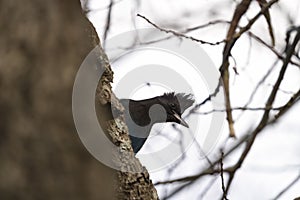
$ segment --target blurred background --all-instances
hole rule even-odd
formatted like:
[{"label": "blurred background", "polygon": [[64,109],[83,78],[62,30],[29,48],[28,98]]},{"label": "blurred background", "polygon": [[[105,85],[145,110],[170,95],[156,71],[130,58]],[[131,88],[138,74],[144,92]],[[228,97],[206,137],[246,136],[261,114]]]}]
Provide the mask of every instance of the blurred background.
[{"label": "blurred background", "polygon": [[[241,2],[236,0],[196,1],[179,1],[164,0],[158,1],[130,0],[87,0],[80,2],[69,0],[38,1],[34,0],[25,3],[17,0],[4,1],[0,0],[0,130],[1,134],[0,145],[0,199],[112,199],[114,171],[105,166],[91,156],[81,143],[74,126],[71,107],[72,88],[76,73],[81,63],[93,46],[93,39],[88,27],[88,22],[82,17],[86,14],[95,26],[104,47],[106,40],[127,31],[153,26],[143,18],[137,17],[138,13],[146,17],[161,28],[173,30],[205,41],[213,42],[222,41],[225,37],[236,5]],[[237,172],[227,195],[228,199],[291,199],[300,196],[300,150],[299,95],[292,106],[278,121],[267,126],[258,136],[242,166]],[[264,17],[260,17],[250,29],[254,35],[244,34],[234,46],[230,60],[230,82],[232,107],[263,108],[277,78],[283,62],[277,55],[285,56],[286,40],[286,33],[293,26],[300,26],[300,1],[286,0],[274,4],[269,11],[276,45],[273,48],[268,25]],[[199,153],[195,148],[191,148],[180,161],[162,169],[150,172],[150,177],[155,184],[161,199],[214,199],[222,197],[222,180],[219,174],[202,176],[189,182],[158,183],[201,173],[209,164],[207,159],[214,160],[219,157],[221,148],[226,153],[236,145],[251,130],[258,125],[264,109],[245,110],[237,108],[233,113],[237,140],[228,139],[228,127],[225,121],[222,133],[214,149],[209,152]],[[273,107],[285,105],[290,98],[300,90],[299,43],[292,58],[294,63],[289,65],[279,89]],[[212,60],[217,70],[222,62],[223,42],[219,45],[199,44]],[[247,143],[241,143],[234,152],[224,158],[224,169],[234,165],[240,157]],[[243,16],[239,25],[243,26],[261,10],[259,3],[253,0],[247,13]],[[196,116],[200,120],[208,116],[211,110],[210,106],[203,106]],[[146,153],[161,137],[151,137],[140,154]],[[210,23],[212,24],[187,32],[187,29]],[[203,94],[197,101],[201,102],[207,97]],[[224,173],[224,182],[228,181],[229,175]],[[117,66],[112,65],[113,69],[117,70]],[[273,110],[272,117],[277,113]],[[198,140],[199,145],[204,141]]]},{"label": "blurred background", "polygon": [[[235,8],[241,1],[230,0],[206,1],[172,1],[168,0],[158,1],[131,1],[125,0],[103,1],[91,0],[85,4],[89,18],[95,26],[103,44],[113,38],[127,31],[155,27],[137,14],[144,16],[161,29],[170,30],[212,43],[223,40],[226,36]],[[241,168],[235,176],[228,195],[228,199],[292,199],[300,195],[300,183],[299,179],[300,169],[300,148],[299,116],[300,104],[296,103],[280,120],[264,129],[257,138]],[[290,0],[276,2],[269,11],[276,46],[273,47],[268,25],[266,18],[260,17],[251,28],[253,35],[244,34],[234,46],[230,60],[230,83],[232,107],[236,108],[240,107],[263,108],[274,85],[282,65],[277,54],[284,56],[284,51],[286,47],[286,33],[292,26],[299,26],[300,20],[300,2]],[[225,152],[232,148],[240,139],[257,126],[264,110],[243,110],[237,109],[233,114],[237,139],[228,139],[229,130],[226,121],[223,126],[222,133],[212,151],[199,153],[195,144],[186,152],[184,158],[162,169],[150,172],[151,177],[154,183],[200,174],[209,165],[203,155],[204,153],[211,161],[219,156],[221,147]],[[184,188],[185,183],[180,182],[160,184],[156,185],[160,198],[165,199],[218,199],[222,193],[221,179],[219,175],[203,176]],[[300,84],[299,58],[292,58],[298,65],[290,64],[278,91],[273,107],[279,107],[283,105],[299,90]],[[148,140],[138,156],[142,157],[149,152],[161,148],[161,141],[165,141],[170,137],[179,137],[177,133],[172,133],[171,128],[158,134],[159,127],[154,127],[152,131],[153,136]],[[159,57],[151,58],[151,54],[141,56],[139,53],[135,60],[130,58],[111,64],[116,75],[127,77],[120,68],[134,66],[144,63],[145,59],[163,60],[167,57]],[[211,45],[198,43],[211,59],[217,70],[221,65],[224,45]],[[239,26],[245,26],[261,9],[259,3],[264,1],[253,1],[247,12],[241,19]],[[236,163],[244,150],[245,144],[241,144],[233,153],[224,160],[224,168],[229,167]],[[200,113],[196,116],[200,122],[203,131],[210,125],[201,122],[206,121],[211,114],[205,114],[212,109],[209,104],[201,107]],[[158,87],[144,87],[144,91],[135,97],[141,99],[157,95],[162,92]],[[198,103],[202,102],[207,96],[200,82],[196,94]],[[145,47],[137,39],[130,49]],[[198,142],[200,146],[204,143],[200,135]],[[225,174],[225,182],[230,178]],[[296,50],[299,56],[299,43]],[[277,112],[272,112],[270,116],[274,116]]]}]

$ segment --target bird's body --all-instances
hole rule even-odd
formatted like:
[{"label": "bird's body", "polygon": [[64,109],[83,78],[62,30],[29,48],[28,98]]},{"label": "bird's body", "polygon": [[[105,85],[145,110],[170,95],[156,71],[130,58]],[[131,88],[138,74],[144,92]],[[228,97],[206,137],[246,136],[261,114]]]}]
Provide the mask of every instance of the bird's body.
[{"label": "bird's body", "polygon": [[136,154],[140,150],[146,141],[150,133],[152,126],[156,123],[170,122],[174,122],[182,125],[188,127],[187,123],[181,118],[181,114],[189,107],[194,103],[191,95],[186,95],[182,93],[177,94],[173,93],[165,93],[164,95],[148,99],[138,101],[134,100],[126,99],[121,99],[120,102],[124,106],[125,110],[125,121],[128,127],[133,150]]},{"label": "bird's body", "polygon": [[137,153],[141,148],[144,144],[150,133],[152,127],[154,123],[151,123],[151,120],[148,113],[150,107],[142,102],[126,99],[121,99],[120,101],[124,107],[125,109],[125,121],[127,125],[129,130],[129,134],[131,141],[131,143],[135,153]]}]

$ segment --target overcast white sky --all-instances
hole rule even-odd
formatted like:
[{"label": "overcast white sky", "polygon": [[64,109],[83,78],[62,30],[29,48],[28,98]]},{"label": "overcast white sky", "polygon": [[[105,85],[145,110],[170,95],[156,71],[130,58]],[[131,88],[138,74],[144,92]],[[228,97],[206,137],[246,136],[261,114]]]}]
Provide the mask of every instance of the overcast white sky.
[{"label": "overcast white sky", "polygon": [[[242,168],[237,172],[228,199],[272,199],[289,183],[300,173],[300,105],[299,103],[275,125],[263,131],[256,141]],[[223,19],[230,20],[235,5],[232,1],[218,0],[214,1],[204,0],[181,0],[141,1],[115,0],[116,3],[112,11],[111,25],[108,38],[119,35],[127,31],[151,26],[143,19],[136,17],[137,12],[143,15],[159,25],[180,31],[186,28],[206,23],[215,19]],[[251,45],[248,38],[243,37],[236,45],[232,52],[237,64],[238,75],[232,76],[231,83],[232,91],[231,96],[233,107],[244,106],[256,84],[270,68],[274,62],[275,57],[269,50],[264,48],[252,39]],[[281,12],[286,13],[300,26],[300,1],[290,0],[280,1],[280,8],[276,5],[271,8],[271,14],[277,43],[276,47],[280,52],[284,46],[284,37],[289,23]],[[154,183],[169,178],[183,177],[197,173],[207,162],[200,158],[195,148],[191,148],[184,160],[171,175],[171,177],[167,177],[167,168],[151,172],[151,178]],[[136,66],[141,65],[141,60],[150,63],[157,64],[169,59],[169,66],[173,59],[165,55],[147,52],[133,55],[113,65],[116,76],[116,84],[125,72],[117,66]],[[280,96],[275,100],[275,106],[281,106],[290,96],[290,92],[294,92],[300,88],[300,68],[290,66],[285,79],[280,88],[286,92],[280,92]],[[101,38],[105,25],[109,1],[103,0],[90,0],[91,11],[88,16],[95,26]],[[228,27],[224,25],[218,25],[198,31],[192,32],[193,36],[206,41],[216,42],[224,39]],[[250,126],[256,124],[261,114],[252,112],[244,115],[235,122],[237,137],[241,137]],[[272,82],[281,66],[276,64],[272,75],[259,90],[256,95],[251,107],[262,107],[265,103],[266,96],[272,87],[267,84]],[[200,199],[200,193],[207,184],[203,181],[198,182],[172,198],[173,199]],[[200,45],[203,50],[207,53],[217,69],[221,62],[222,45],[218,46]],[[266,42],[270,43],[270,39],[265,21],[262,17],[253,27],[253,32],[262,37]],[[153,88],[146,87],[135,94],[137,98],[145,98],[161,94],[163,89],[158,86]],[[221,193],[221,183],[218,177],[203,199],[217,199]],[[291,188],[279,199],[292,199],[300,195],[300,180]],[[148,141],[145,147],[145,151],[149,148],[155,148],[165,142],[161,137],[155,136]],[[218,151],[217,147],[221,145],[228,136],[227,126],[225,124],[222,133],[214,150]],[[249,18],[258,12],[259,6],[254,1],[247,16]],[[204,130],[209,122],[209,116],[198,116],[198,117]],[[233,163],[239,155],[239,151],[225,161],[225,167]],[[158,186],[158,192],[161,197],[165,195],[165,187]],[[203,94],[195,94],[198,102],[203,99]],[[191,76],[185,77],[193,82],[195,78]],[[181,66],[179,60],[175,66],[173,61],[174,68]],[[204,86],[199,80],[199,91]],[[239,116],[239,112],[234,112],[235,119]],[[249,44],[252,46],[249,60]],[[199,143],[203,143],[200,136]],[[243,23],[248,22],[244,18]],[[211,152],[210,156],[217,152]]]}]

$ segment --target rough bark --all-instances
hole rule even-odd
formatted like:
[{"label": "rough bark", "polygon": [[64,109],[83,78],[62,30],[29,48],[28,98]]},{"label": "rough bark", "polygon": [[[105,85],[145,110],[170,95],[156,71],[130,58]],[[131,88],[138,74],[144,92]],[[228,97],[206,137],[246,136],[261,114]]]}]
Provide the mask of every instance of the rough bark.
[{"label": "rough bark", "polygon": [[[118,178],[118,187],[116,193],[118,199],[129,199],[127,200],[138,199],[148,200],[159,199],[156,190],[149,177],[149,174],[145,167],[144,168],[135,156],[131,146],[127,127],[124,122],[123,107],[118,100],[112,91],[110,83],[113,81],[113,73],[107,57],[101,46],[100,48],[100,65],[105,68],[105,72],[101,78],[98,85],[96,95],[96,106],[97,112],[101,113],[101,117],[105,113],[106,118],[100,117],[99,113],[98,118],[102,127],[105,127],[106,133],[112,142],[118,147],[118,151],[116,155],[113,156],[116,163],[121,164],[121,170],[117,172]],[[120,114],[113,117],[111,110]],[[138,171],[140,173],[131,173],[134,171]]]},{"label": "rough bark", "polygon": [[[44,1],[36,0],[26,1],[14,0],[4,1],[0,0],[0,59],[0,130],[1,134],[0,145],[0,199],[116,199],[116,193],[118,199],[155,199],[156,192],[149,179],[147,172],[140,174],[132,174],[117,172],[100,163],[89,154],[80,141],[75,129],[72,116],[71,99],[72,89],[75,75],[82,61],[89,51],[93,48],[95,32],[88,21],[81,13],[80,1],[70,0],[58,0]],[[106,85],[111,81],[112,76],[107,79]],[[123,136],[128,133],[123,131]]]},{"label": "rough bark", "polygon": [[106,167],[93,158],[84,148],[76,132],[72,118],[71,103],[72,86],[76,72],[87,53],[93,48],[90,27],[89,23],[81,13],[80,1],[55,0],[47,1],[32,0],[26,2],[22,1],[13,0],[9,1],[0,1],[1,28],[0,73],[0,119],[1,138],[0,143],[0,199],[111,199],[113,192],[113,181],[114,171]]}]

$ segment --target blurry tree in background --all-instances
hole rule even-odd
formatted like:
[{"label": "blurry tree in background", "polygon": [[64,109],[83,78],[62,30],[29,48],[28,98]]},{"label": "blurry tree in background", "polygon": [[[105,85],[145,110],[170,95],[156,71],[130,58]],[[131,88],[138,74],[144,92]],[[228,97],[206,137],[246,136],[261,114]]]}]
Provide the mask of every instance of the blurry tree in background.
[{"label": "blurry tree in background", "polygon": [[[72,114],[72,91],[74,79],[77,71],[84,58],[94,47],[98,42],[94,28],[82,13],[80,1],[66,0],[41,1],[37,0],[26,2],[14,0],[6,1],[0,0],[1,27],[0,74],[0,129],[1,133],[0,146],[0,199],[116,199],[132,199],[139,194],[145,199],[155,199],[156,192],[149,178],[147,172],[131,175],[129,182],[126,173],[122,174],[103,165],[89,154],[80,141],[75,129]],[[109,61],[100,58],[101,64]],[[104,52],[100,52],[101,58],[105,58]],[[121,182],[127,181],[125,185]]]},{"label": "blurry tree in background", "polygon": [[112,170],[105,167],[91,156],[83,146],[76,132],[72,117],[71,97],[74,78],[77,70],[87,53],[94,47],[91,36],[93,32],[88,21],[81,13],[80,2],[71,0],[63,1],[56,0],[52,1],[44,1],[34,0],[26,2],[14,0],[6,1],[0,0],[1,27],[0,40],[1,45],[0,56],[0,130],[1,134],[0,145],[0,199],[99,199],[103,198],[110,199],[112,194],[113,176]]}]

